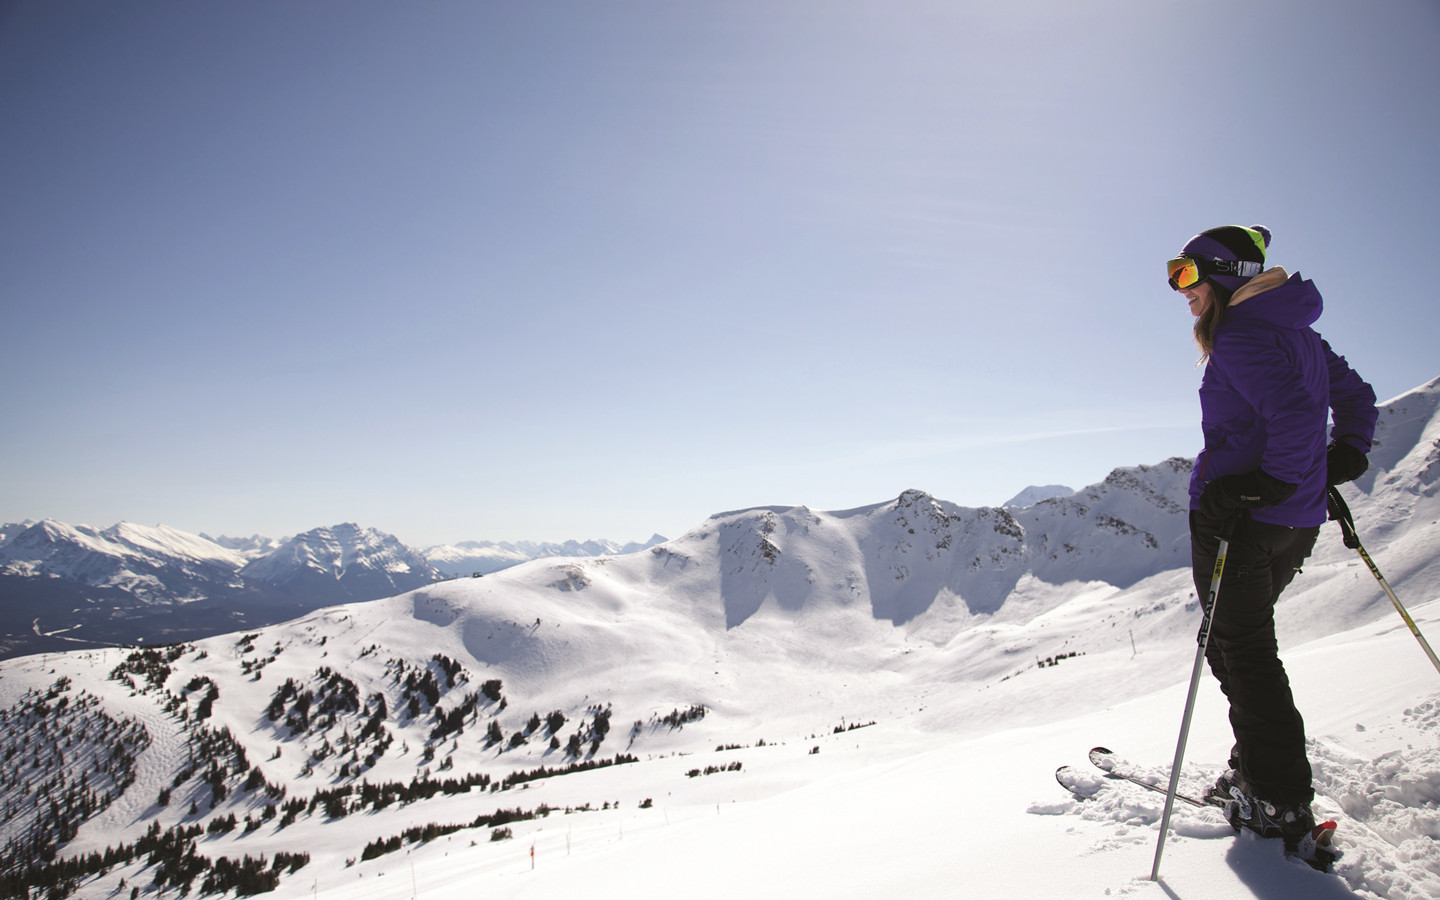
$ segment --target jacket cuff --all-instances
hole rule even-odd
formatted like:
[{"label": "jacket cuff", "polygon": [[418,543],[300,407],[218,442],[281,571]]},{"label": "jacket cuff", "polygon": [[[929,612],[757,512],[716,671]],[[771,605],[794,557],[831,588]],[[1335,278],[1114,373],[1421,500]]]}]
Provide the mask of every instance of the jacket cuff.
[{"label": "jacket cuff", "polygon": [[1331,439],[1334,441],[1343,441],[1363,454],[1368,454],[1372,447],[1372,442],[1357,435],[1349,434],[1336,435]]}]

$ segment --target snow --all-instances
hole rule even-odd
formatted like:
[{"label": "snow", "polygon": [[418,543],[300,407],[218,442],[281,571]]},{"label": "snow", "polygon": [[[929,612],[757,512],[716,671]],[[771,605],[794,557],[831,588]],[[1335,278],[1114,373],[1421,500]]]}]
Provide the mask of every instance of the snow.
[{"label": "snow", "polygon": [[150,527],[121,522],[102,533],[120,545],[144,552],[149,552],[162,557],[198,559],[237,567],[244,564],[244,557],[236,551],[230,550],[203,538],[163,525]]},{"label": "snow", "polygon": [[[456,897],[481,892],[490,897],[598,896],[727,898],[740,896],[953,897],[1065,896],[1349,897],[1353,890],[1384,896],[1432,897],[1440,885],[1435,848],[1434,792],[1422,798],[1430,804],[1426,838],[1404,845],[1405,832],[1327,807],[1323,811],[1340,819],[1348,856],[1330,878],[1283,859],[1275,843],[1237,836],[1213,813],[1181,809],[1175,814],[1161,885],[1148,882],[1162,797],[1117,789],[1088,804],[1068,799],[1050,776],[1058,761],[1084,764],[1084,750],[1103,739],[1133,749],[1137,758],[1167,759],[1184,697],[1181,685],[1130,702],[1073,718],[961,740],[909,726],[879,726],[744,754],[746,786],[727,791],[728,802],[679,801],[664,809],[626,811],[583,825],[553,818],[518,833],[512,844],[471,846],[443,840],[414,850],[407,858],[349,872],[350,885],[321,882],[325,893],[357,898],[386,895],[378,879],[412,879],[425,897]],[[1355,701],[1369,706],[1368,729],[1348,744],[1359,760],[1378,750],[1373,762],[1356,762],[1344,795],[1391,795],[1388,771],[1437,771],[1432,711],[1426,727],[1404,704],[1421,684],[1431,687],[1425,709],[1435,709],[1434,673],[1404,635],[1382,624],[1331,639],[1292,658],[1292,672],[1298,684],[1325,684],[1336,655],[1368,661],[1368,677],[1349,683]],[[1203,701],[1192,747],[1213,761],[1227,748],[1222,699],[1212,693]],[[628,799],[645,793],[667,774],[663,762],[617,771],[599,791]],[[1348,759],[1343,740],[1327,732],[1355,733],[1352,715],[1320,715],[1322,772]],[[1115,653],[1077,676],[1093,686],[1128,676],[1135,666]],[[1433,630],[1439,610],[1432,603],[1423,614]],[[1302,706],[1323,708],[1323,698],[1301,696]],[[1431,747],[1422,753],[1402,748],[1418,741]],[[529,869],[529,847],[535,847],[535,869]],[[1429,867],[1417,873],[1414,854]]]},{"label": "snow", "polygon": [[608,540],[566,541],[562,543],[522,541],[513,542],[465,541],[451,545],[438,545],[425,548],[421,554],[429,564],[448,576],[468,576],[474,573],[489,574],[529,560],[550,557],[586,557],[615,555],[637,552],[665,542],[665,538],[655,533],[648,541],[622,544]]},{"label": "snow", "polygon": [[1036,486],[1032,485],[1026,488],[1007,501],[1001,504],[1002,507],[1024,508],[1045,500],[1068,496],[1074,493],[1073,489],[1063,485],[1054,485]]},{"label": "snow", "polygon": [[223,571],[237,571],[245,562],[241,554],[200,537],[165,526],[144,526],[122,522],[103,530],[86,525],[74,526],[46,519],[38,525],[18,532],[0,548],[0,570],[30,574],[41,573],[85,583],[121,583],[143,577],[135,572],[169,566],[185,571],[211,565]]},{"label": "snow", "polygon": [[287,540],[272,552],[248,562],[241,571],[244,575],[264,581],[282,582],[296,569],[309,569],[341,579],[351,568],[367,568],[390,574],[407,574],[413,569],[425,568],[424,560],[392,536],[371,528],[362,528],[354,523],[343,523],[330,527],[317,528]]},{"label": "snow", "polygon": [[[1333,525],[1277,610],[1283,654],[1311,742],[1319,815],[1337,820],[1342,858],[1329,876],[1284,858],[1279,843],[1233,833],[1215,811],[1176,807],[1158,884],[1149,880],[1164,797],[1122,784],[1080,801],[1055,783],[1056,766],[1088,768],[1087,749],[1102,744],[1162,777],[1173,755],[1196,645],[1197,605],[1169,529],[1183,468],[1168,463],[1118,471],[1104,483],[1020,511],[966,510],[911,490],[890,502],[840,513],[779,506],[718,514],[681,538],[626,556],[531,561],[483,579],[460,579],[374,602],[331,607],[278,626],[199,641],[180,650],[162,691],[107,678],[129,651],[113,648],[0,662],[0,708],[69,677],[71,693],[97,696],[111,717],[141,722],[151,737],[132,787],[61,850],[64,857],[134,839],[147,828],[260,815],[264,796],[236,790],[213,811],[200,777],[175,784],[192,746],[167,696],[195,716],[203,678],[220,690],[207,726],[229,728],[267,779],[301,800],[344,784],[349,754],[321,752],[364,723],[359,715],[299,735],[264,713],[286,678],[315,689],[325,668],[386,697],[394,743],[362,777],[373,784],[483,772],[496,777],[571,762],[539,733],[514,748],[482,741],[486,723],[515,735],[532,714],[563,711],[562,742],[600,708],[613,709],[612,729],[596,758],[632,753],[636,762],[330,817],[320,812],[197,840],[197,853],[211,858],[307,851],[309,864],[282,879],[275,898],[795,897],[1374,898],[1440,897],[1440,675]],[[1425,634],[1440,639],[1439,382],[1387,404],[1376,470],[1346,491],[1366,546]],[[481,702],[475,722],[422,754],[434,717],[406,718],[395,666],[424,666],[437,654],[460,662],[469,681],[445,690],[437,707],[450,710],[488,678],[501,679],[506,703]],[[1205,675],[1181,775],[1192,792],[1217,775],[1231,743],[1223,697]],[[550,815],[511,823],[511,840],[491,841],[491,828],[469,828],[362,861],[365,846],[427,824],[464,824],[499,810],[544,806]],[[117,897],[120,879],[153,893],[153,870],[138,861],[82,883],[77,897]],[[698,703],[707,715],[677,728],[658,719]],[[165,786],[176,790],[168,807],[153,802]]]},{"label": "snow", "polygon": [[[959,731],[993,731],[967,738],[933,728],[937,704],[953,720],[968,698],[932,696],[906,717],[840,734],[792,735],[770,747],[657,759],[537,784],[529,790],[427,805],[406,815],[367,814],[296,834],[201,841],[207,854],[303,846],[313,854],[312,864],[283,883],[275,897],[383,898],[414,890],[426,898],[559,896],[728,898],[737,896],[954,897],[1064,896],[1069,897],[1433,897],[1440,888],[1437,727],[1440,723],[1440,682],[1407,631],[1383,621],[1306,645],[1287,655],[1300,704],[1309,714],[1322,799],[1316,810],[1339,821],[1345,856],[1330,877],[1282,859],[1277,844],[1234,834],[1214,813],[1177,808],[1165,852],[1162,885],[1148,882],[1162,797],[1137,790],[1112,790],[1086,803],[1069,798],[1051,778],[1056,764],[1086,765],[1085,750],[1100,742],[1123,748],[1132,758],[1158,761],[1170,757],[1185,685],[1174,683],[1130,701],[1068,717],[1076,692],[1102,698],[1106,686],[1146,671],[1142,657],[1115,651],[1028,673],[1006,700],[1041,705],[1030,713],[1044,724],[1007,728],[1003,707],[980,704],[988,713]],[[482,807],[580,804],[616,800],[620,808],[516,823],[514,840],[491,844],[482,832],[464,832],[348,867],[364,844],[414,824],[469,821]],[[1190,782],[1211,774],[1229,746],[1222,698],[1206,685],[1191,740]],[[686,780],[683,770],[730,757],[744,762],[743,771]],[[1440,632],[1440,602],[1414,610],[1423,631]],[[107,836],[123,814],[95,824]],[[87,896],[105,896],[110,889],[97,883]]]}]

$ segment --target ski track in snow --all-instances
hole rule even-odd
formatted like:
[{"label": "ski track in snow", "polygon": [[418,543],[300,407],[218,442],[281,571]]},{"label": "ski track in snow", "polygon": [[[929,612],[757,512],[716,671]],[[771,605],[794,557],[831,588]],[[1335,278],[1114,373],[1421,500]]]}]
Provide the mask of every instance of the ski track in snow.
[{"label": "ski track in snow", "polygon": [[[123,698],[119,712],[142,725],[150,737],[150,745],[136,758],[136,789],[129,790],[102,812],[83,825],[67,852],[82,853],[101,851],[116,843],[116,835],[125,833],[133,826],[147,822],[146,814],[155,812],[159,788],[167,783],[182,766],[188,754],[187,739],[178,721],[158,706],[152,693],[135,693]],[[117,653],[114,661],[119,662],[120,657]]]}]

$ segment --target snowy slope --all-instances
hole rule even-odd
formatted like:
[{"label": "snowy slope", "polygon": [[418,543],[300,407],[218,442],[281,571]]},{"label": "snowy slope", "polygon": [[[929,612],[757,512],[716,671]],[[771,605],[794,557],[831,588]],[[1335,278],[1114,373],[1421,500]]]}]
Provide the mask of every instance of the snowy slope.
[{"label": "snowy slope", "polygon": [[[210,859],[308,851],[306,866],[282,878],[278,896],[667,896],[977,896],[1431,897],[1440,895],[1440,677],[1333,527],[1278,610],[1285,655],[1314,745],[1320,811],[1339,820],[1347,857],[1329,878],[1285,862],[1272,844],[1238,837],[1209,812],[1177,812],[1162,886],[1147,883],[1159,805],[1137,789],[1082,803],[1061,792],[1050,773],[1100,742],[1151,765],[1172,755],[1199,614],[1184,562],[1183,460],[1117,470],[1103,483],[1022,510],[964,509],[913,490],[890,502],[834,513],[784,506],[721,513],[674,541],[628,556],[531,562],[489,577],[448,582],[375,602],[330,607],[285,624],[154,652],[96,651],[0,663],[0,709],[71,696],[72,734],[83,726],[91,696],[113,721],[142,723],[149,739],[120,798],[79,826],[61,855],[96,851],[146,831],[238,818],[238,828],[196,838],[195,852]],[[1440,635],[1440,508],[1440,381],[1386,404],[1372,472],[1347,491],[1367,547],[1426,632]],[[1230,744],[1222,701],[1207,678],[1190,743],[1188,781],[1213,777]],[[539,811],[549,815],[511,822],[512,840],[491,841],[492,827],[468,827],[363,859],[370,844],[430,825],[469,825],[500,810]],[[359,787],[485,777],[491,786],[419,800],[364,801]],[[160,870],[137,860],[79,885],[80,896],[109,898],[121,880],[148,888]],[[53,772],[42,765],[0,792],[9,810]],[[516,783],[515,774],[613,760],[619,753],[635,761]]]}]

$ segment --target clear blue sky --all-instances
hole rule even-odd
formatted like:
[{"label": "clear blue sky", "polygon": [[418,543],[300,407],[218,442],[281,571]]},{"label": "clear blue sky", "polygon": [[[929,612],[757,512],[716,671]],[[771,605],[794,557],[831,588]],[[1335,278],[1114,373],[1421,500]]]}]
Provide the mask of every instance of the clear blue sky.
[{"label": "clear blue sky", "polygon": [[1163,264],[1195,232],[1214,225],[1263,223],[1275,232],[1270,261],[1315,279],[1328,304],[1318,329],[1388,398],[1440,375],[1436,248],[1440,233],[1440,4],[1427,0],[1179,3],[1170,0],[790,2],[190,2],[9,0],[0,10],[0,522],[44,517],[103,526],[126,520],[210,533],[282,535],[347,520],[384,529],[417,546],[462,540],[674,537],[717,512],[765,503],[839,509],[883,501],[912,486],[963,505],[999,504],[1029,484],[1098,482],[1113,468],[1194,454],[1199,445],[1196,358],[1185,304],[1164,285]]}]

